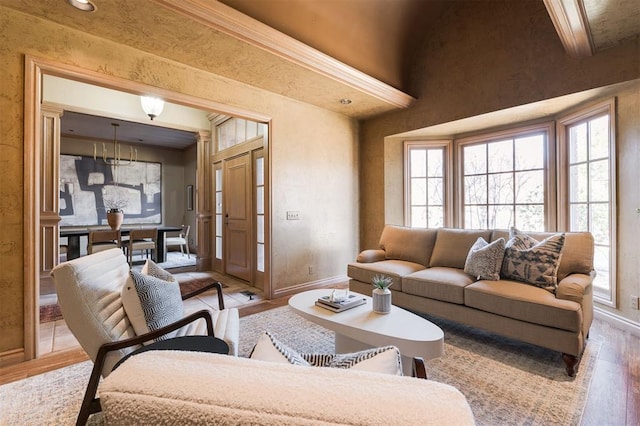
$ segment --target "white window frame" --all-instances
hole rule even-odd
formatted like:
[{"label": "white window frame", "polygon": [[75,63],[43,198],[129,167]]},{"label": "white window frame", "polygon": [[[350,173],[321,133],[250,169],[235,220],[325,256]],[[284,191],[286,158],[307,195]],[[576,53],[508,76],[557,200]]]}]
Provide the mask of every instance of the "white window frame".
[{"label": "white window frame", "polygon": [[457,194],[455,212],[456,219],[455,224],[460,228],[464,227],[464,159],[463,152],[465,147],[471,145],[484,144],[503,139],[514,139],[536,133],[546,133],[545,140],[544,179],[545,183],[544,212],[544,230],[549,231],[555,231],[557,227],[556,181],[555,130],[554,122],[548,120],[547,122],[520,126],[498,131],[476,135],[455,140],[456,152],[456,164],[457,168],[456,181]]},{"label": "white window frame", "polygon": [[403,202],[404,210],[404,222],[405,226],[411,226],[411,180],[410,153],[411,149],[443,149],[443,221],[445,227],[453,226],[454,220],[453,209],[451,204],[453,201],[453,169],[452,165],[453,161],[451,153],[452,151],[453,140],[447,140],[439,139],[437,140],[408,140],[403,142],[404,180],[403,186],[404,190],[404,198]]},{"label": "white window frame", "polygon": [[561,229],[569,229],[570,224],[569,181],[569,150],[567,133],[570,126],[607,114],[609,115],[609,130],[610,134],[609,147],[609,187],[610,191],[609,208],[609,245],[610,249],[609,270],[609,290],[606,294],[598,291],[594,288],[594,298],[598,303],[612,307],[617,308],[617,209],[616,200],[617,196],[616,179],[617,174],[616,165],[616,138],[615,127],[616,117],[615,98],[607,100],[584,108],[559,118],[557,123],[558,143],[558,156],[561,172],[559,176],[559,210],[562,214],[559,219]]}]

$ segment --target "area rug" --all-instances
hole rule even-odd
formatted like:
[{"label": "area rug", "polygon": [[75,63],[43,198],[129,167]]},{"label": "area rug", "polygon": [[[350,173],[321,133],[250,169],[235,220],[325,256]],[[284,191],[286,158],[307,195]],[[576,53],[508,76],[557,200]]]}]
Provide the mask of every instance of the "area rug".
[{"label": "area rug", "polygon": [[[449,322],[432,319],[445,331],[445,355],[438,359],[427,361],[427,372],[430,379],[450,384],[456,387],[467,397],[479,425],[579,425],[600,343],[589,342],[576,377],[572,379],[564,375],[564,366],[558,354],[538,347],[503,338]],[[0,386],[0,424],[21,425],[42,424],[73,425],[91,368],[91,362],[85,362],[9,384]],[[239,355],[247,356],[260,335],[268,329],[285,343],[302,352],[334,352],[333,332],[302,319],[286,306],[241,318]],[[89,424],[102,424],[102,417],[98,414],[91,417]]]}]

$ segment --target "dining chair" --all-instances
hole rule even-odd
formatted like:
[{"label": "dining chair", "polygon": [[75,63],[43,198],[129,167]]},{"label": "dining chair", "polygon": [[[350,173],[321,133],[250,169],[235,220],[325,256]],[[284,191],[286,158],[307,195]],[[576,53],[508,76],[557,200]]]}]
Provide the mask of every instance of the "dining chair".
[{"label": "dining chair", "polygon": [[151,251],[153,251],[152,258],[155,258],[157,253],[157,228],[149,228],[147,229],[135,229],[130,231],[128,248],[127,252],[129,265],[132,265],[133,261],[133,251],[141,251],[145,252],[147,259]]},{"label": "dining chair", "polygon": [[188,241],[188,237],[190,229],[190,225],[183,225],[182,229],[177,237],[169,237],[165,239],[165,244],[167,248],[171,246],[180,246],[180,252],[184,255],[186,250],[187,257],[191,258],[190,257],[189,246]]},{"label": "dining chair", "polygon": [[113,248],[121,248],[121,230],[92,230],[89,232],[87,253],[91,254],[106,250]]}]

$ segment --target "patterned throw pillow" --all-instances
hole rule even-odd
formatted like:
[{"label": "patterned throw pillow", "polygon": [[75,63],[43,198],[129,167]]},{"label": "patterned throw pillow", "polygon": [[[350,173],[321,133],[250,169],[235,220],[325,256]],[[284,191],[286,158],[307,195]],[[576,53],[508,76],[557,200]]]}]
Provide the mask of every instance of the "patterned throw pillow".
[{"label": "patterned throw pillow", "polygon": [[565,238],[564,233],[556,234],[549,237],[540,242],[530,236],[512,228],[510,233],[511,237],[505,248],[505,254],[501,274],[505,278],[521,281],[554,292],[557,285],[557,273]]},{"label": "patterned throw pillow", "polygon": [[279,363],[287,363],[295,365],[310,366],[310,364],[297,352],[276,339],[270,332],[265,332],[259,339],[252,351],[249,358]]},{"label": "patterned throw pillow", "polygon": [[[184,317],[184,308],[181,296],[179,284],[176,282],[168,282],[150,275],[145,275],[134,270],[130,270],[130,274],[137,294],[139,298],[144,317],[149,331],[153,331],[179,320]],[[178,330],[160,337],[156,340],[163,340],[171,338],[175,336]]]},{"label": "patterned throw pillow", "polygon": [[464,272],[476,277],[479,281],[480,279],[491,280],[500,280],[500,273],[503,261],[505,248],[505,242],[504,238],[500,238],[489,244],[484,238],[479,237],[471,248],[467,256],[464,268]]},{"label": "patterned throw pillow", "polygon": [[377,372],[398,375],[403,375],[401,355],[398,348],[394,346],[386,346],[384,347],[375,348],[364,350],[359,352],[343,354],[335,354],[327,366],[334,368],[349,368],[355,370]]}]

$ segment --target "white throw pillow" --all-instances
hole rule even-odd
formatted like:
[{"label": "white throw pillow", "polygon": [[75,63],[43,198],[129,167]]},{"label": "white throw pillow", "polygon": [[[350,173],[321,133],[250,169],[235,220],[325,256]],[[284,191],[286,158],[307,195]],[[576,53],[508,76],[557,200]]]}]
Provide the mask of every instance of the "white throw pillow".
[{"label": "white throw pillow", "polygon": [[305,366],[311,366],[306,360],[304,360],[298,352],[290,348],[279,341],[269,332],[265,332],[259,339],[252,351],[249,358],[278,363],[281,363]]}]

